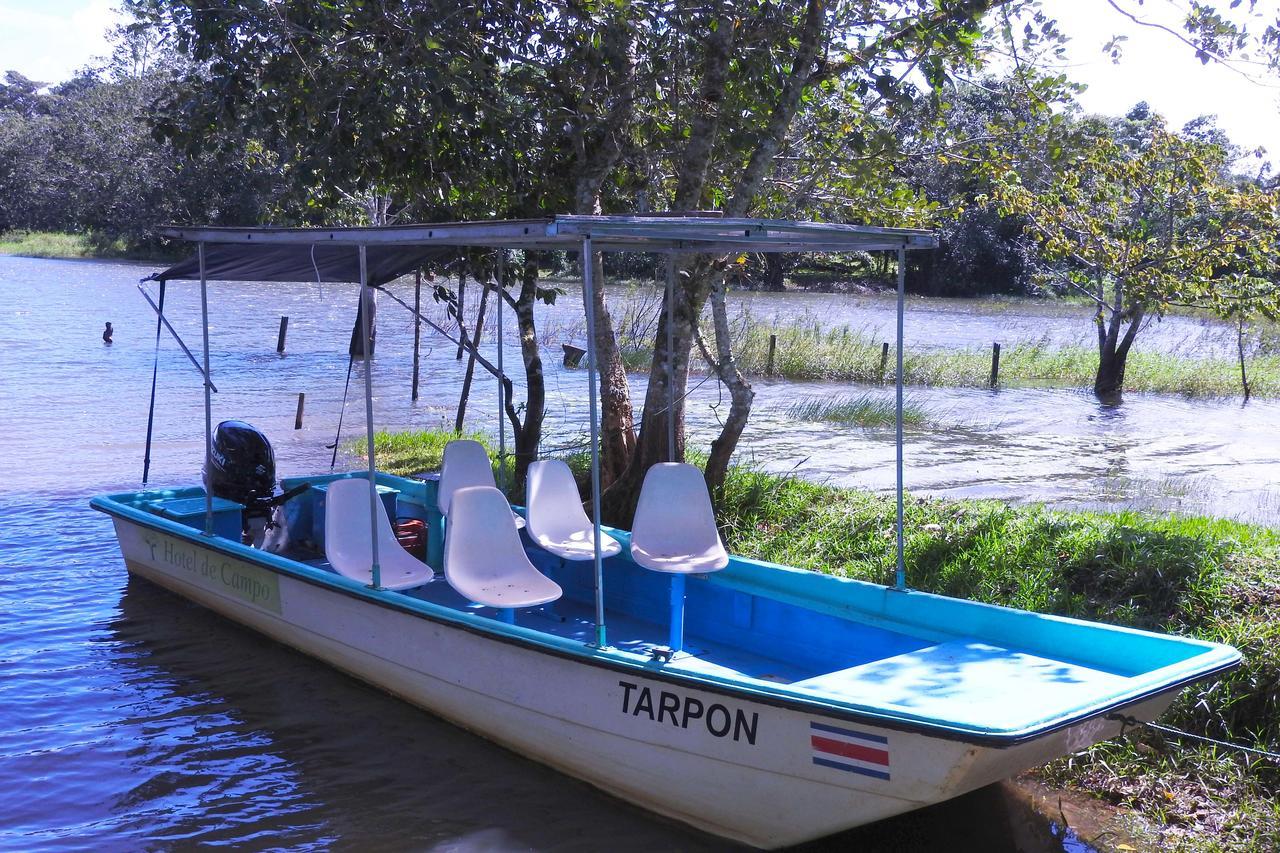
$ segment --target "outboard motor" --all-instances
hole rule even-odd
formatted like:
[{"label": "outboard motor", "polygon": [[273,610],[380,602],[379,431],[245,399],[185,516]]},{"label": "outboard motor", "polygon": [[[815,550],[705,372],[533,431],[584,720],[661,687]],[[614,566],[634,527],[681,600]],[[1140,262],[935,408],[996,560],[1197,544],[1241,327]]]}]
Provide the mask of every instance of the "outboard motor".
[{"label": "outboard motor", "polygon": [[305,483],[284,493],[277,493],[274,452],[266,436],[254,426],[242,421],[228,420],[218,424],[213,431],[211,450],[203,471],[205,489],[214,496],[239,503],[245,507],[242,517],[242,535],[246,544],[260,544],[264,531],[274,526],[272,521],[275,508],[310,487]]}]

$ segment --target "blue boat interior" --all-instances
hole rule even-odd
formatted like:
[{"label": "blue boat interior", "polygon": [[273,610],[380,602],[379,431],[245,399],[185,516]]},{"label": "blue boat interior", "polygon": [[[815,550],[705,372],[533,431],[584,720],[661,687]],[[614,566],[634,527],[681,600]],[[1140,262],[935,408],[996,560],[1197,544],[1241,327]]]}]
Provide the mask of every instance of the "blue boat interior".
[{"label": "blue boat interior", "polygon": [[[669,674],[770,692],[973,732],[1003,734],[1024,733],[1107,707],[1116,707],[1235,664],[1239,654],[1229,647],[891,588],[733,557],[725,570],[687,577],[684,648],[672,655],[668,640],[673,576],[645,569],[631,559],[627,532],[610,531],[622,544],[621,553],[603,562],[608,653]],[[524,531],[520,536],[532,564],[561,587],[564,594],[551,604],[505,612],[468,601],[438,574],[444,525],[436,508],[434,480],[378,475],[379,493],[392,518],[423,520],[427,533],[426,562],[438,570],[435,580],[412,588],[380,593],[473,617],[501,634],[510,625],[592,651],[596,638],[593,561],[566,561],[536,546]],[[325,477],[285,479],[285,490],[307,480],[317,486],[285,503],[288,548],[275,556],[322,571],[332,571],[323,549]],[[133,515],[160,518],[203,531],[206,501],[200,488],[112,495],[105,502],[130,508]],[[240,505],[214,499],[214,534],[239,545]]]}]

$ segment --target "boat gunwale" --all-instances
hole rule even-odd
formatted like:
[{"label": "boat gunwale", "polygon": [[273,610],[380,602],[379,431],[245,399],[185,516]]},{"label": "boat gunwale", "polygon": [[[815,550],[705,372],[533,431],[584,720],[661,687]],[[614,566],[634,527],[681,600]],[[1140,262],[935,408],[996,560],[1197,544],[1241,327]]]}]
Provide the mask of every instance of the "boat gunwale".
[{"label": "boat gunwale", "polygon": [[[336,574],[216,536],[209,536],[190,526],[123,502],[144,492],[93,496],[89,506],[106,514],[161,531],[197,545],[319,587],[494,640],[628,674],[637,675],[678,686],[879,727],[989,747],[1008,748],[1031,742],[1108,712],[1113,713],[1238,667],[1242,655],[1231,647],[1190,638],[1153,634],[1166,640],[1203,646],[1204,651],[1186,660],[1194,661],[1209,655],[1209,661],[1171,680],[1154,677],[1177,663],[1133,677],[1134,687],[1122,694],[1019,729],[982,729],[935,718],[921,717],[827,697],[803,695],[744,676],[740,680],[714,674],[667,670],[661,663],[621,649],[596,647],[584,642],[494,620],[388,590],[376,590]],[[1103,629],[1142,634],[1151,634],[1122,626],[1100,625]],[[802,570],[738,558],[768,568],[798,572]],[[976,602],[957,600],[973,606],[1028,612]],[[915,591],[910,594],[953,599]],[[1065,617],[1047,615],[1057,620],[1079,622]],[[750,587],[749,582],[739,582],[733,587]],[[865,583],[834,577],[838,581]]]}]

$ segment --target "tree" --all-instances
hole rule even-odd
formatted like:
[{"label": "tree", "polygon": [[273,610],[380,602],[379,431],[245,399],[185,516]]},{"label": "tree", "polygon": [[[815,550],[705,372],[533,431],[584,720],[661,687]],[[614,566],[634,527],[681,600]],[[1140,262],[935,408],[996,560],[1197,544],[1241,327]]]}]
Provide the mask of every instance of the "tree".
[{"label": "tree", "polygon": [[[1146,318],[1173,305],[1200,306],[1229,315],[1247,307],[1273,310],[1280,302],[1274,262],[1280,214],[1278,194],[1230,178],[1228,152],[1218,143],[1168,132],[1163,121],[1140,105],[1122,122],[1110,125],[1095,120],[1078,124],[1060,123],[1020,154],[1005,151],[992,165],[993,197],[1005,213],[1024,217],[1047,262],[1046,275],[1093,303],[1099,359],[1093,390],[1102,398],[1114,397],[1123,389],[1126,360]],[[1028,181],[1013,163],[1030,155],[1058,168]]]}]

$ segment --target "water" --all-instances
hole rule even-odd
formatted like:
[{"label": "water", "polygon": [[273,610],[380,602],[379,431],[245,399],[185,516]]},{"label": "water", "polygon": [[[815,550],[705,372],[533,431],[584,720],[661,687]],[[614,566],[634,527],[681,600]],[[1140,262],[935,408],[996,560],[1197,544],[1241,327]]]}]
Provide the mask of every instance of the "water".
[{"label": "water", "polygon": [[[0,849],[135,849],[213,843],[284,849],[596,850],[723,849],[724,844],[661,821],[475,738],[125,574],[107,519],[86,507],[90,494],[139,486],[155,317],[133,288],[150,267],[119,263],[41,261],[0,257],[0,674]],[[1252,505],[1275,507],[1275,404],[1217,405],[1134,397],[1114,411],[1069,392],[933,392],[924,403],[940,412],[943,425],[910,433],[908,483],[940,493],[1223,509],[1248,516]],[[340,408],[355,290],[336,286],[217,284],[211,288],[215,420],[241,416],[263,427],[275,445],[282,476],[325,470]],[[845,430],[787,420],[781,408],[801,394],[819,396],[847,389],[760,382],[759,411],[744,443],[744,454],[810,476],[880,488],[888,484],[891,435],[885,430]],[[841,837],[812,849],[1082,849],[991,790]],[[374,377],[376,419],[387,428],[451,423],[461,371],[449,345],[430,342],[419,403],[409,403],[411,327],[406,313],[384,301]],[[199,377],[167,336],[162,347],[152,479],[165,484],[197,483],[204,424]],[[548,353],[551,441],[573,441],[585,423],[584,374],[561,369]],[[190,345],[200,344],[198,288],[174,284],[165,311]],[[715,430],[716,385],[707,382],[690,398],[693,441],[705,441]],[[491,430],[496,400],[491,383],[480,381],[468,419],[473,426]],[[344,436],[363,430],[363,367],[355,366]],[[577,304],[569,293],[546,325],[571,331]],[[286,356],[274,352],[279,315],[291,316]],[[298,392],[307,393],[304,430],[292,430]],[[108,348],[98,338],[106,320],[114,323],[117,341]]]}]

